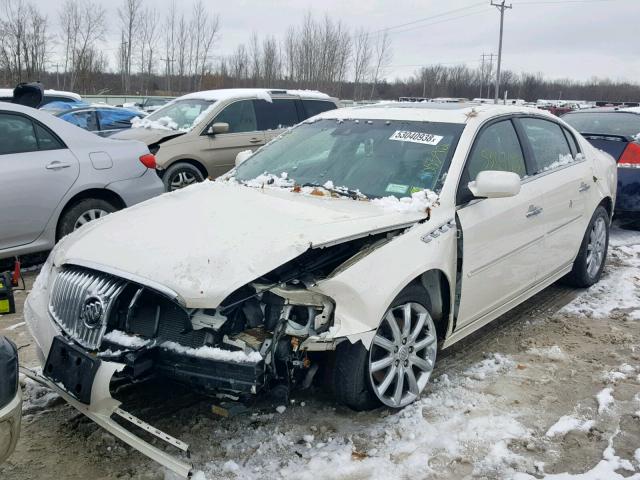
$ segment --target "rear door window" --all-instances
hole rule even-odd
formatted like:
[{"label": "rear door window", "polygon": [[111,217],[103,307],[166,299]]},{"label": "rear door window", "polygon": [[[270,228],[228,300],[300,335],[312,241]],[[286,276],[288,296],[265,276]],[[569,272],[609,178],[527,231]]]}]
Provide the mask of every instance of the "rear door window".
[{"label": "rear door window", "polygon": [[300,121],[296,107],[296,99],[274,99],[271,103],[264,100],[254,100],[259,130],[275,130],[289,127],[295,125]]},{"label": "rear door window", "polygon": [[27,118],[19,115],[0,113],[0,137],[3,141],[0,141],[0,154],[22,153],[36,151],[38,150],[38,143],[33,122]]},{"label": "rear door window", "polygon": [[336,109],[336,105],[333,103],[328,101],[314,100],[301,100],[306,114],[305,118],[309,118],[323,112],[331,110]]},{"label": "rear door window", "polygon": [[34,123],[34,126],[38,144],[39,150],[53,150],[66,148],[59,138],[58,138],[51,132],[38,123]]},{"label": "rear door window", "polygon": [[557,124],[548,120],[533,118],[523,118],[518,120],[522,126],[531,147],[534,156],[535,168],[533,174],[536,174],[566,165],[574,161],[574,157],[568,143],[562,128]]},{"label": "rear door window", "polygon": [[241,100],[233,103],[224,108],[216,117],[213,121],[213,123],[225,123],[229,124],[229,128],[228,133],[238,133],[249,132],[258,130],[256,118],[256,113],[254,109],[254,102],[251,100]]}]

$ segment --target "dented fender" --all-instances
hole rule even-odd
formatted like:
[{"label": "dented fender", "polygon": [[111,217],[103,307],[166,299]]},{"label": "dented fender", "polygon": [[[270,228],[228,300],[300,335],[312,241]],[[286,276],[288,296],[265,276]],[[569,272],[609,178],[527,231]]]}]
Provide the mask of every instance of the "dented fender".
[{"label": "dented fender", "polygon": [[[384,314],[395,298],[407,285],[424,273],[431,270],[439,270],[446,276],[450,289],[455,287],[457,248],[457,236],[455,227],[450,227],[455,215],[455,209],[446,209],[439,207],[434,209],[430,220],[412,227],[386,244],[374,250],[349,267],[309,288],[333,299],[335,303],[334,325],[321,340],[324,343],[346,338],[353,343],[360,340],[368,348]],[[448,298],[454,299],[453,291]]]}]

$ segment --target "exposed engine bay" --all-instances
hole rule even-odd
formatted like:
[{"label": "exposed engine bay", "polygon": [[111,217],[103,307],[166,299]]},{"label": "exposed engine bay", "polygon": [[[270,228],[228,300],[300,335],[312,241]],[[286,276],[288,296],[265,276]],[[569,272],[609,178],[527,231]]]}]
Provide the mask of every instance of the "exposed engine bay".
[{"label": "exposed engine bay", "polygon": [[327,354],[312,351],[304,341],[326,334],[333,323],[335,306],[331,298],[307,289],[348,266],[406,230],[402,229],[378,233],[322,248],[310,248],[299,256],[233,292],[216,309],[187,309],[178,300],[144,285],[80,266],[66,265],[58,272],[50,301],[50,314],[73,341],[103,360],[125,364],[125,368],[114,376],[114,381],[137,382],[157,374],[190,385],[206,392],[230,392],[236,394],[252,394],[281,385],[280,390],[287,392],[293,388],[309,386]]}]

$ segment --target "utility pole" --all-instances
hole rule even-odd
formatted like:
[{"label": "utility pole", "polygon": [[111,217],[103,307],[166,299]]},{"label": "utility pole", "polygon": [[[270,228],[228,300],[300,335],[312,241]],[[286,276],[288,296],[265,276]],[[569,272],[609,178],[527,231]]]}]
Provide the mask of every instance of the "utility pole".
[{"label": "utility pole", "polygon": [[481,100],[482,96],[484,79],[485,71],[485,53],[482,53],[481,67],[480,78],[480,90],[479,97]]},{"label": "utility pole", "polygon": [[490,78],[492,74],[493,70],[493,59],[495,55],[495,54],[492,53],[488,55],[489,57],[489,64],[487,72],[485,76],[485,77],[487,81],[487,93],[485,98],[490,98],[490,93],[491,83]]},{"label": "utility pole", "polygon": [[494,100],[494,104],[498,104],[501,67],[502,43],[503,37],[503,33],[504,13],[505,9],[512,9],[512,4],[506,5],[504,0],[499,3],[495,3],[491,0],[491,6],[497,7],[500,12],[500,25],[499,44],[496,76],[495,85]]}]

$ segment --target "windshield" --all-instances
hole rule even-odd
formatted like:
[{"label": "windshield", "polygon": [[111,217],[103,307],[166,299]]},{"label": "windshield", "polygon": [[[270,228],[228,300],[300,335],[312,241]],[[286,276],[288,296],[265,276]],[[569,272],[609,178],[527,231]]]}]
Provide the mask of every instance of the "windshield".
[{"label": "windshield", "polygon": [[205,118],[203,113],[212,106],[216,102],[212,100],[193,99],[175,100],[161,108],[135,124],[136,127],[149,128],[158,128],[187,131],[192,129],[198,123]]},{"label": "windshield", "polygon": [[236,169],[235,179],[242,182],[251,180],[265,173],[280,176],[284,174],[297,185],[328,185],[360,192],[370,198],[390,196],[407,197],[416,192],[426,189],[439,191],[464,124],[377,120],[332,120],[328,119],[299,125],[259,151]]},{"label": "windshield", "polygon": [[640,132],[640,115],[626,112],[586,112],[584,113],[571,113],[565,115],[561,118],[581,133],[599,134],[608,135],[637,136]]}]

